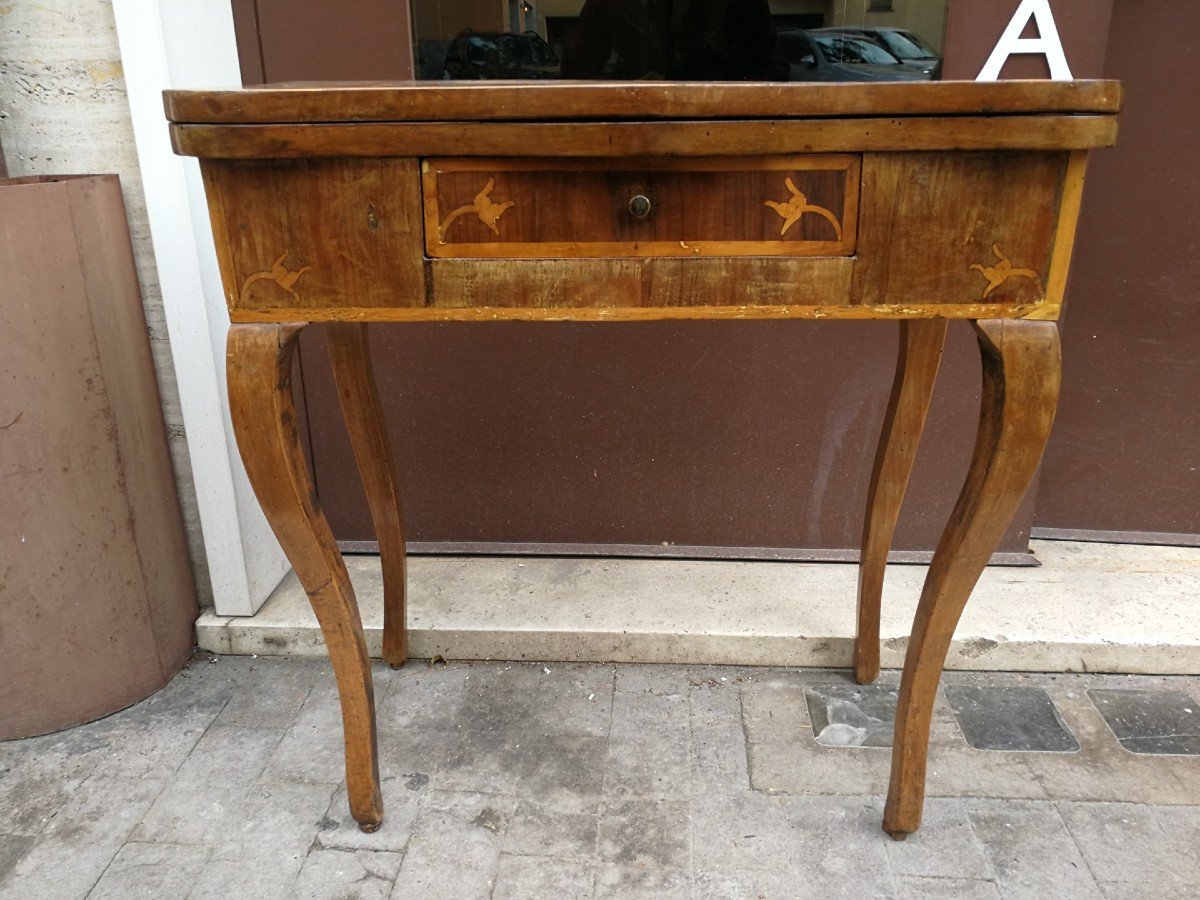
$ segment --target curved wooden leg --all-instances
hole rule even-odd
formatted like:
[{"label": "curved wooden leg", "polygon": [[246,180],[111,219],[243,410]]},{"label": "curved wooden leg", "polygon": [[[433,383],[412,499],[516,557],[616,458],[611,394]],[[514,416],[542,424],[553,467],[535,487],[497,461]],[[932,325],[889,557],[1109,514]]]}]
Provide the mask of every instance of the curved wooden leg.
[{"label": "curved wooden leg", "polygon": [[890,783],[883,828],[897,840],[919,828],[924,796],[928,737],[936,689],[955,628],[972,589],[1016,511],[1040,461],[1056,410],[1060,379],[1060,351],[1056,323],[1022,320],[983,320],[974,323],[984,364],[981,415],[976,443],[966,481],[936,551],[920,598],[905,662],[896,719]]},{"label": "curved wooden leg", "polygon": [[350,322],[333,322],[326,325],[327,342],[341,406],[365,490],[380,550],[384,593],[383,659],[394,668],[402,667],[407,659],[406,602],[406,554],[401,501],[388,437],[373,371],[366,324]]},{"label": "curved wooden leg", "polygon": [[338,686],[343,716],[347,784],[351,813],[364,831],[375,831],[382,820],[382,802],[378,772],[372,675],[360,618],[348,575],[326,520],[319,509],[298,438],[290,382],[292,360],[301,324],[232,325],[227,340],[227,373],[233,425],[247,474],[264,512],[309,597],[323,633]]},{"label": "curved wooden leg", "polygon": [[948,322],[943,319],[915,319],[900,321],[900,341],[896,373],[878,447],[868,493],[859,570],[857,631],[854,649],[854,670],[856,681],[862,685],[874,681],[880,669],[879,641],[881,596],[887,559],[900,510],[925,422],[942,353]]}]

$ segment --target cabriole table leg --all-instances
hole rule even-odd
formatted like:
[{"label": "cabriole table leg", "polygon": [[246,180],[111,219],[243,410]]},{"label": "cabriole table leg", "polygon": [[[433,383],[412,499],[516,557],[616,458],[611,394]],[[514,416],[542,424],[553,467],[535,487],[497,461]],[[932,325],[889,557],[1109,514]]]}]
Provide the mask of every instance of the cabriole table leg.
[{"label": "cabriole table leg", "polygon": [[902,678],[896,718],[891,777],[883,827],[894,838],[901,839],[919,828],[924,796],[929,731],[936,689],[955,628],[972,590],[1020,504],[1042,456],[1056,409],[1060,380],[1060,353],[1058,329],[1055,322],[1006,319],[974,321],[983,364],[981,415],[976,442],[966,481],[935,553],[917,609]]},{"label": "cabriole table leg", "polygon": [[304,324],[232,325],[227,339],[227,371],[232,420],[243,462],[259,503],[308,595],[323,633],[339,690],[343,718],[347,785],[351,813],[363,831],[378,829],[383,811],[378,770],[372,674],[360,617],[348,574],[328,525],[316,502],[315,492],[299,442],[291,389],[291,366],[298,335]]},{"label": "cabriole table leg", "polygon": [[887,559],[900,510],[925,422],[943,349],[948,321],[943,319],[901,320],[897,367],[869,486],[859,571],[857,632],[854,649],[854,669],[856,681],[861,684],[873,682],[880,669],[880,622],[881,596]]},{"label": "cabriole table leg", "polygon": [[402,667],[407,659],[406,598],[406,554],[401,501],[391,448],[374,375],[366,324],[353,322],[331,322],[325,326],[329,356],[331,360],[341,407],[364,487],[380,551],[384,587],[383,659],[394,668]]}]

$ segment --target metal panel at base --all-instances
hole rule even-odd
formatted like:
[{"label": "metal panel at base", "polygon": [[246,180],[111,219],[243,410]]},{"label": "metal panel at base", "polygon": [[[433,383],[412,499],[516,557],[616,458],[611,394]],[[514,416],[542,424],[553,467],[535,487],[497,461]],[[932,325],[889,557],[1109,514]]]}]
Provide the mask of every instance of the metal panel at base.
[{"label": "metal panel at base", "polygon": [[0,474],[3,478],[0,539],[4,560],[0,568],[0,740],[53,731],[111,713],[147,696],[171,679],[191,653],[197,605],[118,178],[109,176],[27,177],[0,183]]},{"label": "metal panel at base", "polygon": [[[729,547],[704,547],[677,545],[564,544],[509,544],[482,542],[412,542],[407,544],[408,555],[451,556],[510,556],[632,558],[809,562],[834,562],[857,563],[861,553],[855,549],[819,551],[783,548]],[[995,553],[988,565],[1031,567],[1041,566],[1033,551],[1022,553]],[[888,564],[928,564],[932,558],[932,551],[893,551],[888,554]],[[378,541],[338,541],[342,553],[373,555],[379,552]]]}]

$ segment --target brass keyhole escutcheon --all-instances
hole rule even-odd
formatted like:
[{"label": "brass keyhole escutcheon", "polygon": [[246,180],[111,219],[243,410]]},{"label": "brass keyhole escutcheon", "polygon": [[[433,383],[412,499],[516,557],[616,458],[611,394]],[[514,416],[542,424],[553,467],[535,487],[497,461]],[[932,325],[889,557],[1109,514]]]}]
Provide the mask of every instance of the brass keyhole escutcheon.
[{"label": "brass keyhole escutcheon", "polygon": [[649,216],[651,209],[651,202],[649,198],[641,193],[631,198],[629,202],[629,210],[631,215],[639,219],[644,219]]}]

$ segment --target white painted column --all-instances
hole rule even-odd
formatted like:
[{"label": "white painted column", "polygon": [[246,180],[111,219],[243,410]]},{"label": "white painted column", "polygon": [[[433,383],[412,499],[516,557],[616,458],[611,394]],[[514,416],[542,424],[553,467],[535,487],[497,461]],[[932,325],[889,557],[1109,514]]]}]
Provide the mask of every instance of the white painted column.
[{"label": "white painted column", "polygon": [[226,0],[114,0],[114,11],[153,244],[199,506],[199,513],[218,616],[243,616],[255,613],[290,568],[254,497],[237,453],[227,403],[224,355],[229,323],[197,161],[173,154],[162,102],[164,88],[241,86],[231,6]]}]

